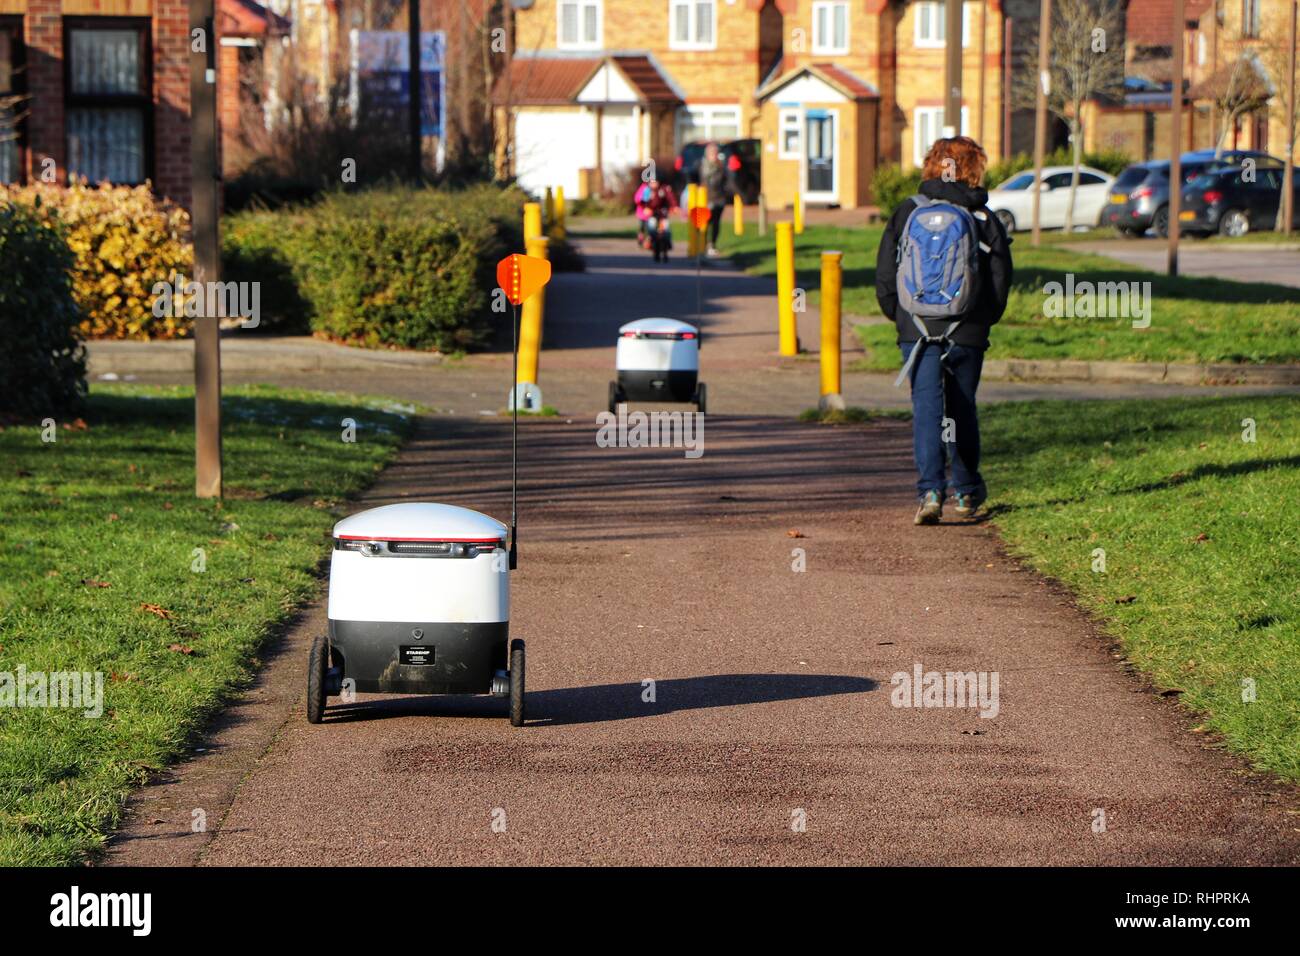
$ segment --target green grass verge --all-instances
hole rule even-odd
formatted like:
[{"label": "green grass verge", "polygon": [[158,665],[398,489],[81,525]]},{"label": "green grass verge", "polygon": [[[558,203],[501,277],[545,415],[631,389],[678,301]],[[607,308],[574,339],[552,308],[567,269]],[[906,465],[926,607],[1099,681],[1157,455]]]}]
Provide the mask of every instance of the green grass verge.
[{"label": "green grass verge", "polygon": [[[1160,688],[1181,690],[1181,700],[1258,768],[1300,781],[1300,428],[1300,397],[1256,397],[1117,402],[1047,402],[988,406],[981,414],[986,476],[991,488],[992,518],[1015,555],[1071,588],[1082,604],[1119,638],[1129,659]],[[1243,441],[1244,419],[1256,422],[1256,441]],[[1105,573],[1094,571],[1098,548],[1105,552]],[[1246,681],[1253,681],[1255,701],[1242,700]]]},{"label": "green grass verge", "polygon": [[[1071,250],[1067,244],[1031,249],[1024,237],[1017,237],[1013,250],[1017,272],[1006,315],[995,329],[988,358],[1103,360],[1188,363],[1286,363],[1300,361],[1300,289],[1268,284],[1248,284],[1203,277],[1171,278],[1107,258]],[[834,249],[844,251],[844,289],[842,307],[846,313],[864,316],[880,315],[874,292],[876,254],[882,227],[854,228],[810,226],[796,240],[796,285],[809,291],[809,311],[815,314],[819,304],[820,251]],[[1044,318],[1045,284],[1064,281],[1065,273],[1074,273],[1076,282],[1151,282],[1152,312],[1150,328],[1134,329],[1130,318]],[[775,275],[774,234],[759,238],[753,229],[741,238],[724,229],[721,246],[740,267],[759,275]],[[854,367],[874,371],[897,370],[901,364],[892,324],[858,326],[857,331],[867,355]]]},{"label": "green grass verge", "polygon": [[[11,425],[0,431],[0,509],[6,517],[6,546],[0,550],[0,673],[82,671],[103,673],[104,715],[89,719],[79,710],[0,706],[0,865],[63,865],[81,862],[101,847],[131,789],[186,752],[189,742],[230,693],[250,678],[259,646],[317,588],[317,567],[327,554],[334,507],[366,486],[400,446],[412,410],[375,401],[260,387],[228,389],[223,402],[226,499],[221,505],[193,497],[193,391],[173,388],[96,387],[91,394],[85,429],[58,430],[56,443],[43,444],[39,425]],[[343,442],[344,418],[354,419],[356,442]]]}]

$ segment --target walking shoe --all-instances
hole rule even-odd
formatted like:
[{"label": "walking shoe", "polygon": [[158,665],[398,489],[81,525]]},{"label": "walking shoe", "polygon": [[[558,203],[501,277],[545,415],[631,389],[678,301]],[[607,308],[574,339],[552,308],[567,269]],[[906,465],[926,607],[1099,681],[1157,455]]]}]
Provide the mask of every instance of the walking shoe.
[{"label": "walking shoe", "polygon": [[973,518],[986,500],[986,493],[976,493],[972,494],[957,494],[955,512],[961,518]]},{"label": "walking shoe", "polygon": [[933,490],[926,493],[920,504],[914,518],[914,525],[929,525],[938,524],[942,516],[943,498],[939,492]]},{"label": "walking shoe", "polygon": [[715,258],[720,256],[721,254],[715,247],[709,246],[706,252],[707,257],[711,258]]}]

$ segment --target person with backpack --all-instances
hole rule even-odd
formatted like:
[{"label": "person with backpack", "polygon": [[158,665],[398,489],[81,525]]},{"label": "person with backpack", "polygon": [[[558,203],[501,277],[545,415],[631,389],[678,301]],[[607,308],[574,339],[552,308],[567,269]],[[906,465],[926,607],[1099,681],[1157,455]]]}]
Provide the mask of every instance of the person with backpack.
[{"label": "person with backpack", "polygon": [[972,519],[987,499],[987,488],[979,470],[980,444],[976,396],[991,327],[1003,317],[1014,275],[1009,238],[997,217],[987,209],[988,192],[981,186],[988,162],[984,149],[969,136],[938,139],[926,155],[919,194],[901,203],[889,220],[879,245],[876,273],[876,297],[883,314],[895,322],[904,365],[895,385],[910,377],[912,391],[914,448],[919,506],[913,521],[919,526],[939,523],[948,487],[945,458],[950,457],[957,516]]}]

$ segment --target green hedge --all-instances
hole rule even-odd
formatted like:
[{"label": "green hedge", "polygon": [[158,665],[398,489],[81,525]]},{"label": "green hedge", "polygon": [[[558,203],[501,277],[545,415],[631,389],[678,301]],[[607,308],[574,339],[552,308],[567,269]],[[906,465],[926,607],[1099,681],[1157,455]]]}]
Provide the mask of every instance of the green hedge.
[{"label": "green hedge", "polygon": [[19,204],[0,204],[0,338],[4,344],[0,351],[0,412],[38,416],[80,412],[86,394],[84,349],[78,327],[84,317],[74,298],[71,278],[76,259],[60,231],[43,224],[39,198],[35,208]]},{"label": "green hedge", "polygon": [[[399,188],[331,194],[313,205],[270,211],[245,212],[226,218],[223,242],[224,280],[262,282],[262,324],[273,331],[311,331],[330,339],[364,347],[457,351],[483,346],[492,334],[491,292],[496,288],[495,264],[509,252],[523,251],[522,208],[525,197],[517,190],[484,185],[458,191]],[[556,268],[582,268],[570,246],[553,243]]]}]

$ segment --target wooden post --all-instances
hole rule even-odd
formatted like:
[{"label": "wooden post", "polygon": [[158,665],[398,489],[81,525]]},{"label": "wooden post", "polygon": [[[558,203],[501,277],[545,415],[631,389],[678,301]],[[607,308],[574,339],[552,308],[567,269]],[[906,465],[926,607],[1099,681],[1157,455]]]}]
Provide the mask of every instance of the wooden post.
[{"label": "wooden post", "polygon": [[945,93],[944,136],[956,136],[961,134],[962,79],[963,53],[963,0],[946,0],[945,53]]},{"label": "wooden post", "polygon": [[1298,38],[1297,31],[1298,9],[1300,5],[1296,0],[1292,0],[1290,19],[1289,42],[1288,131],[1288,142],[1283,187],[1283,204],[1284,214],[1283,233],[1288,236],[1292,235],[1295,212],[1295,170],[1296,122],[1297,44]]},{"label": "wooden post", "polygon": [[1172,66],[1171,111],[1171,164],[1169,178],[1167,273],[1171,276],[1177,276],[1179,269],[1179,251],[1182,180],[1181,154],[1183,150],[1182,126],[1185,31],[1185,0],[1173,0],[1174,35]]},{"label": "wooden post", "polygon": [[[217,165],[218,121],[216,105],[216,75],[217,41],[214,26],[214,0],[189,0],[190,31],[201,30],[205,41],[205,55],[190,54],[191,135],[191,221],[194,256],[193,277],[202,291],[208,282],[219,282],[219,170]],[[205,304],[195,322],[195,360],[196,496],[200,498],[220,498],[223,492],[221,418],[221,383],[219,318],[206,315],[206,296],[200,292]]]},{"label": "wooden post", "polygon": [[981,0],[980,7],[978,49],[979,62],[978,67],[978,80],[977,103],[978,116],[977,135],[981,146],[985,146],[986,124],[985,120],[986,106],[986,86],[987,26],[988,0]]},{"label": "wooden post", "polygon": [[1005,23],[1003,46],[1003,66],[1002,89],[1003,114],[1002,125],[1002,157],[1009,160],[1012,156],[1012,144],[1013,92],[1011,67],[1012,61],[1014,37],[1014,20],[1007,16]]},{"label": "wooden post", "polygon": [[409,54],[408,75],[409,89],[408,104],[408,118],[410,142],[409,171],[412,182],[418,184],[423,177],[421,119],[422,77],[421,71],[420,40],[421,26],[419,0],[408,0],[408,50]]},{"label": "wooden post", "polygon": [[1041,227],[1040,223],[1042,175],[1047,127],[1047,98],[1050,88],[1050,59],[1052,0],[1042,0],[1040,16],[1037,93],[1036,105],[1034,156],[1035,172],[1034,193],[1032,199],[1032,245],[1038,247],[1041,241]]}]

